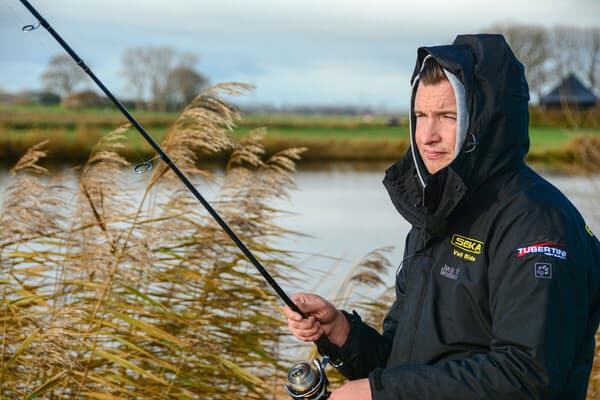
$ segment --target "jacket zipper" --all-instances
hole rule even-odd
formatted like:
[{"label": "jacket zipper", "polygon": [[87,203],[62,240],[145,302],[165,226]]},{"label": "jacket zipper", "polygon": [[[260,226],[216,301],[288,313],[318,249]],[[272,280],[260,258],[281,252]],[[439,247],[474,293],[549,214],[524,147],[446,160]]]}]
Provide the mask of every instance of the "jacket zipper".
[{"label": "jacket zipper", "polygon": [[[413,353],[415,345],[416,338],[416,334],[420,321],[422,313],[422,308],[427,288],[427,279],[423,279],[423,276],[421,280],[422,281],[420,291],[419,300],[417,304],[416,315],[416,319],[413,330],[410,340],[409,355],[409,362],[413,363]],[[423,256],[426,256],[426,239],[423,233]],[[424,274],[426,271],[419,271]]]}]

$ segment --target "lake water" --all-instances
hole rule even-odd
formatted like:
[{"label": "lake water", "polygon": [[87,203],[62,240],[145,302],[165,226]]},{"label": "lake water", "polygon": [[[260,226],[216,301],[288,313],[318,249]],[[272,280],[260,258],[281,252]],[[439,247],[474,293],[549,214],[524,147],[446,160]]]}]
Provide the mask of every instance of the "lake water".
[{"label": "lake water", "polygon": [[[394,246],[395,250],[388,255],[393,267],[389,273],[389,281],[393,282],[396,267],[401,259],[405,237],[410,227],[394,208],[382,183],[383,176],[386,165],[379,165],[365,170],[354,170],[345,166],[334,167],[324,171],[300,171],[296,178],[298,190],[293,192],[289,207],[298,214],[287,219],[283,225],[313,236],[309,238],[301,238],[289,244],[288,248],[307,253],[302,264],[316,270],[305,288],[329,297],[337,282],[344,277],[353,262],[375,248],[386,246]],[[544,177],[566,194],[583,215],[593,232],[600,232],[600,175],[592,178],[545,174]],[[316,257],[309,257],[310,253],[325,254],[342,259],[338,262]],[[331,279],[323,279],[322,272],[333,269]]]},{"label": "lake water", "polygon": [[[330,298],[338,284],[346,275],[352,264],[372,250],[386,246],[395,246],[388,256],[393,266],[389,272],[389,282],[393,282],[396,266],[400,261],[404,242],[409,226],[393,207],[381,182],[386,164],[368,164],[367,168],[357,169],[355,165],[335,164],[323,169],[300,168],[296,176],[297,190],[292,190],[290,199],[278,201],[274,206],[294,213],[280,218],[279,225],[306,234],[310,237],[297,237],[282,243],[283,247],[296,252],[295,261],[307,274],[303,282],[291,287],[282,285],[290,294],[299,291],[313,291]],[[546,178],[566,194],[580,211],[594,232],[600,232],[600,177],[573,177],[544,174]],[[214,188],[197,187],[209,201]],[[0,191],[7,182],[6,170],[0,174]]]}]

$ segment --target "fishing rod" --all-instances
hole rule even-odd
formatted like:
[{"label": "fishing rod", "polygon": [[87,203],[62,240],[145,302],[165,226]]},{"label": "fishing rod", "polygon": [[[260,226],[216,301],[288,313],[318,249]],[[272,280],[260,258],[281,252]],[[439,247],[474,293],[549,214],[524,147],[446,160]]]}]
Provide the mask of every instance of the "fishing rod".
[{"label": "fishing rod", "polygon": [[[247,258],[261,274],[289,308],[306,318],[306,316],[288,296],[260,262],[210,204],[193,185],[187,177],[170,158],[161,147],[118,99],[112,93],[77,54],[28,0],[19,0],[38,21],[37,25],[26,25],[21,28],[26,32],[36,30],[42,25],[49,33],[94,82],[123,114],[158,154],[158,156],[135,167],[135,172],[142,173],[153,168],[153,161],[157,159],[164,161],[227,234]],[[289,394],[295,399],[326,399],[329,395],[324,369],[329,361],[329,356],[324,356],[322,360],[313,359],[313,365],[306,363],[297,363],[288,372],[288,383],[285,387]],[[314,342],[319,349],[330,349],[330,353],[335,349],[324,334]],[[339,359],[338,354],[332,354],[335,358]]]}]

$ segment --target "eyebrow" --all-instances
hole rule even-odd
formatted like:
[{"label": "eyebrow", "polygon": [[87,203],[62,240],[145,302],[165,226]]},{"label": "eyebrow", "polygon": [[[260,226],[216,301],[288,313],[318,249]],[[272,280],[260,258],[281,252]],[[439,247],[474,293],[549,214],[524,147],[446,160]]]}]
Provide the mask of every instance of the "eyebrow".
[{"label": "eyebrow", "polygon": [[[434,112],[435,115],[444,115],[448,114],[457,115],[457,111],[453,109],[445,109],[447,110],[442,110]],[[424,113],[424,111],[415,108],[414,111],[415,114],[422,113]]]}]

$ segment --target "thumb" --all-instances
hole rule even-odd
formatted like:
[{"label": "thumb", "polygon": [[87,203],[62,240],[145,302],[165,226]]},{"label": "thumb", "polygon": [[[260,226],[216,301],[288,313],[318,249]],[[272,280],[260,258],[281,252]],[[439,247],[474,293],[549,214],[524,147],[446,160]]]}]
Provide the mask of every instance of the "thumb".
[{"label": "thumb", "polygon": [[317,314],[326,310],[328,305],[326,301],[321,297],[317,295],[309,293],[298,293],[293,296],[292,300],[297,307],[307,316],[313,314]]}]

